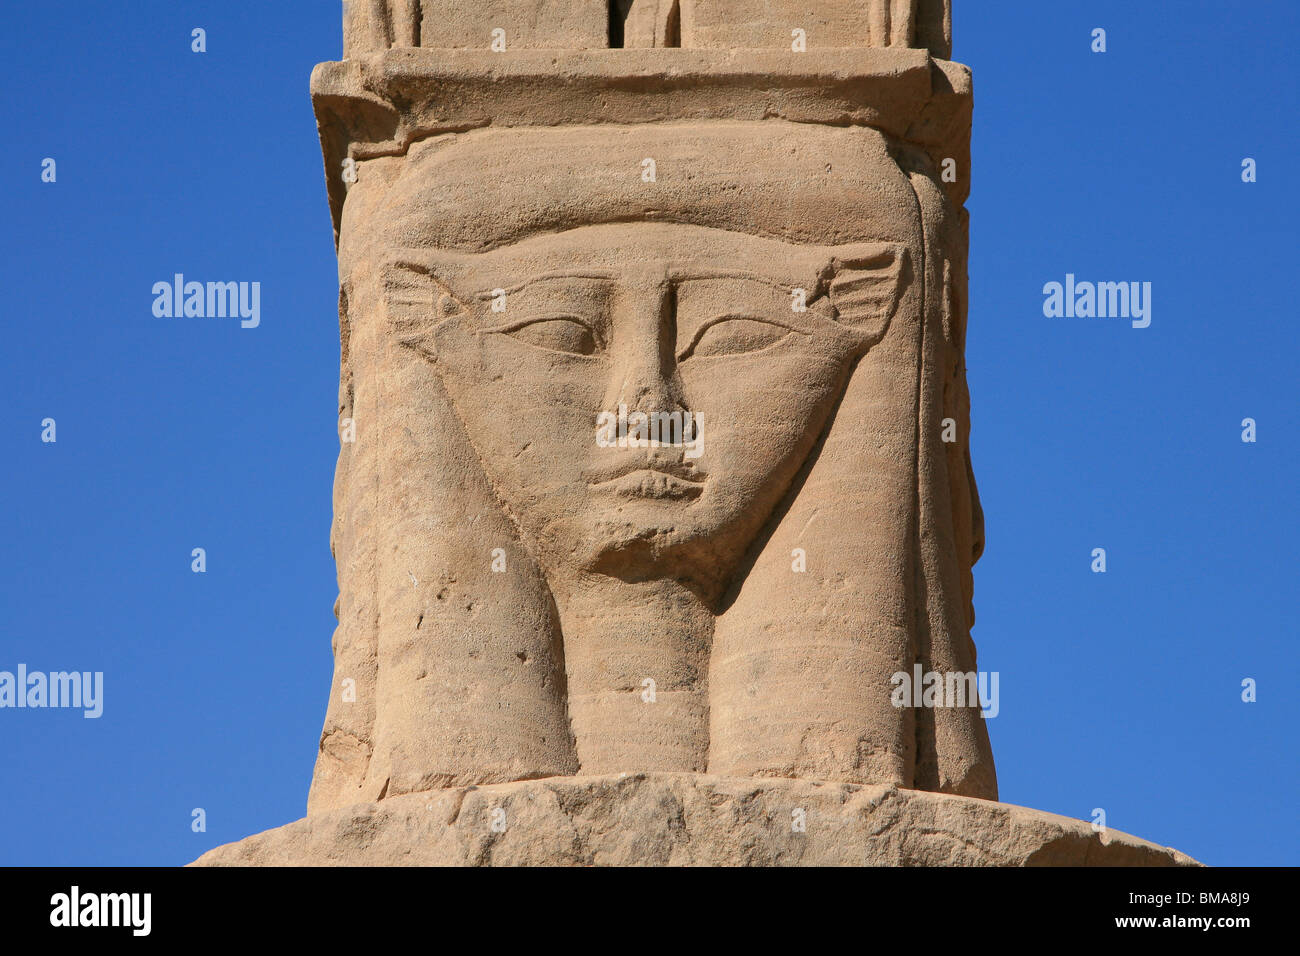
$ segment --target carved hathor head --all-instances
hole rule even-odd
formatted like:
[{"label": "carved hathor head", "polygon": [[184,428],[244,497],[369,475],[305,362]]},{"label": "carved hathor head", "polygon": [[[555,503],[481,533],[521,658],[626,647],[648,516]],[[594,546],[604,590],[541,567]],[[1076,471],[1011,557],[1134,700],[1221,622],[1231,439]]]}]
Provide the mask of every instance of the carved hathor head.
[{"label": "carved hathor head", "polygon": [[384,265],[385,294],[395,337],[433,363],[491,484],[550,575],[585,569],[629,578],[672,577],[690,582],[713,603],[808,457],[856,362],[885,332],[921,253],[921,230],[910,186],[877,132],[769,123],[712,123],[482,131],[417,144],[379,211],[392,238]]}]

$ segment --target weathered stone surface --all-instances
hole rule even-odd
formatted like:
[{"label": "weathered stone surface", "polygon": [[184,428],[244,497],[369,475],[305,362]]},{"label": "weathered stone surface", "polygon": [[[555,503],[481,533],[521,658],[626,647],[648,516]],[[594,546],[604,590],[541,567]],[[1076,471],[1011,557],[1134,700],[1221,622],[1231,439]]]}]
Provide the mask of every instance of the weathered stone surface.
[{"label": "weathered stone surface", "polygon": [[555,778],[473,788],[446,789],[332,810],[209,851],[193,866],[464,865],[658,865],[691,866],[792,865],[873,866],[1189,866],[1198,864],[1183,854],[1111,829],[1099,834],[1082,821],[1011,805],[913,790],[789,780],[732,778],[689,774],[642,774]]}]

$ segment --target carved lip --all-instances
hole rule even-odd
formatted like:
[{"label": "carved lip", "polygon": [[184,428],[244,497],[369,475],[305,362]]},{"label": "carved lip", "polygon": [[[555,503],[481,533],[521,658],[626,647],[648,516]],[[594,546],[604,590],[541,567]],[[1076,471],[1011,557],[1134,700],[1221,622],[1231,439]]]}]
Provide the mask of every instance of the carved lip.
[{"label": "carved lip", "polygon": [[672,477],[691,484],[701,484],[707,476],[692,463],[688,465],[678,454],[670,455],[656,454],[652,452],[649,456],[643,455],[626,456],[584,469],[583,476],[593,486],[610,482],[635,473],[655,473]]},{"label": "carved lip", "polygon": [[653,454],[625,457],[588,469],[585,474],[591,489],[610,492],[621,497],[672,500],[688,500],[698,498],[703,491],[705,474],[679,457]]},{"label": "carved lip", "polygon": [[699,497],[704,487],[703,482],[684,478],[654,468],[639,468],[617,477],[589,485],[594,489],[607,490],[621,497],[675,500],[687,500]]}]

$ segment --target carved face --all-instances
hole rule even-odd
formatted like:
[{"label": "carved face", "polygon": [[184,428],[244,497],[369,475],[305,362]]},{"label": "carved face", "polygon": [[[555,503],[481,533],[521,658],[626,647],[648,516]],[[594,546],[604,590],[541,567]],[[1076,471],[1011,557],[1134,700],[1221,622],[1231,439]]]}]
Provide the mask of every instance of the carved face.
[{"label": "carved face", "polygon": [[906,248],[889,242],[814,247],[691,225],[624,223],[590,226],[528,239],[484,253],[418,252],[397,255],[385,268],[387,295],[399,339],[432,361],[500,500],[534,544],[544,568],[593,570],[634,580],[674,575],[712,595],[720,591],[812,449],[858,357],[885,333],[908,263]]}]

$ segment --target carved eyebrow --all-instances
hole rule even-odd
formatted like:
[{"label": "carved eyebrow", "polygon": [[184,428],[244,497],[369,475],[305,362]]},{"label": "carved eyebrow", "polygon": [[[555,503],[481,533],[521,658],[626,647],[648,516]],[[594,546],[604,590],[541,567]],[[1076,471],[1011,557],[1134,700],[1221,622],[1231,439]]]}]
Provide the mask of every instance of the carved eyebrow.
[{"label": "carved eyebrow", "polygon": [[687,267],[669,269],[669,277],[676,281],[683,281],[707,279],[726,279],[730,278],[751,280],[778,287],[782,287],[780,283],[774,281],[771,277],[740,270],[720,270],[703,268],[695,269]]},{"label": "carved eyebrow", "polygon": [[758,282],[784,293],[788,293],[797,288],[804,288],[810,293],[815,292],[821,285],[830,267],[830,259],[821,267],[813,277],[813,281],[805,286],[777,281],[768,276],[741,270],[673,269],[669,272],[670,278],[675,282],[716,279],[741,279]]},{"label": "carved eyebrow", "polygon": [[[731,270],[672,268],[668,270],[669,279],[675,282],[716,279],[740,279],[758,282],[786,294],[795,288],[807,288],[811,292],[820,286],[831,266],[829,258],[812,278],[811,282],[806,286],[778,281],[766,275],[740,270]],[[562,270],[532,276],[512,286],[474,292],[473,297],[480,300],[490,300],[503,291],[508,295],[535,283],[558,279],[580,279],[616,281],[621,277],[618,272],[610,270]]]},{"label": "carved eyebrow", "polygon": [[483,290],[473,294],[476,299],[483,300],[488,300],[495,297],[494,293],[504,292],[508,294],[518,291],[534,283],[556,279],[588,279],[613,281],[617,278],[617,274],[610,271],[587,270],[583,271],[560,271],[545,273],[530,277],[510,287],[500,287],[494,290]]}]

